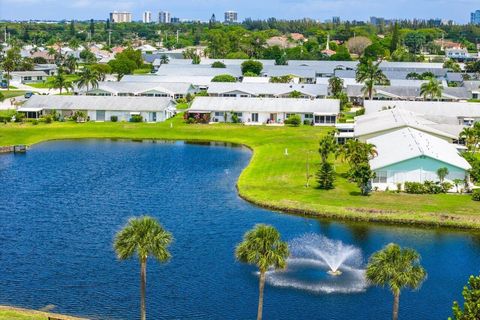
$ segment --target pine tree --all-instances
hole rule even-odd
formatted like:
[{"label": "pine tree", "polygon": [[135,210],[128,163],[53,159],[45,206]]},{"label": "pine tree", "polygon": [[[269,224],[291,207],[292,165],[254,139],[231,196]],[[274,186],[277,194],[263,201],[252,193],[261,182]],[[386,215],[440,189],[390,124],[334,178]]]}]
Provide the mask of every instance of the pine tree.
[{"label": "pine tree", "polygon": [[468,283],[468,285],[463,288],[462,294],[464,302],[463,309],[455,300],[453,307],[453,318],[449,318],[449,320],[459,320],[480,319],[480,276],[470,276]]},{"label": "pine tree", "polygon": [[74,20],[71,20],[70,25],[70,26],[69,30],[70,36],[74,37],[75,35],[75,29]]},{"label": "pine tree", "polygon": [[94,20],[92,18],[90,21],[90,28],[89,26],[90,31],[90,35],[93,36],[95,32]]},{"label": "pine tree", "polygon": [[397,22],[395,22],[393,30],[392,38],[391,43],[390,52],[394,52],[398,47],[399,41],[399,35],[400,31],[399,30],[399,26]]},{"label": "pine tree", "polygon": [[319,169],[316,175],[316,179],[318,184],[318,188],[327,190],[332,189],[334,188],[335,172],[333,167],[330,163],[325,161],[321,164]]}]

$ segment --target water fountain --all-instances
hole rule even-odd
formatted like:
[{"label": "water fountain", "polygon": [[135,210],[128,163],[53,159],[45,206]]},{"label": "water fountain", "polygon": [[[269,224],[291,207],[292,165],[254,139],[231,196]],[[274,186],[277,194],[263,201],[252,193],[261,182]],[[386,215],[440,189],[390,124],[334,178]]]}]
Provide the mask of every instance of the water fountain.
[{"label": "water fountain", "polygon": [[289,246],[291,253],[286,270],[269,272],[267,276],[267,281],[274,286],[291,287],[304,290],[327,293],[338,292],[347,293],[364,291],[367,286],[364,275],[364,270],[360,267],[363,261],[361,250],[354,246],[316,234],[306,234],[289,242]]}]

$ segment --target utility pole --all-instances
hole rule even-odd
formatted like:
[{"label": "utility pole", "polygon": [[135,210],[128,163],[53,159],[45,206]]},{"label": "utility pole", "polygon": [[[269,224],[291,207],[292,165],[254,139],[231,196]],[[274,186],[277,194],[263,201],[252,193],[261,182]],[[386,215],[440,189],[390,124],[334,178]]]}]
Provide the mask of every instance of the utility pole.
[{"label": "utility pole", "polygon": [[111,32],[112,32],[110,28],[108,31],[108,44],[110,48],[111,46]]}]

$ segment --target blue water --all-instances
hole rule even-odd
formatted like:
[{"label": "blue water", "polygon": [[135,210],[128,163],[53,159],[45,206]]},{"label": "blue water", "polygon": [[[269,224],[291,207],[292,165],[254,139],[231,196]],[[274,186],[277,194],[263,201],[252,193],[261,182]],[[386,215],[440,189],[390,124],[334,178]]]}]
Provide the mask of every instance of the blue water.
[{"label": "blue water", "polygon": [[[147,314],[150,319],[252,319],[256,316],[258,283],[254,268],[235,262],[233,252],[243,233],[257,223],[269,223],[278,228],[287,241],[307,233],[316,233],[360,247],[365,260],[373,252],[392,241],[420,251],[429,276],[419,292],[402,292],[400,303],[400,319],[444,319],[450,315],[452,301],[461,298],[461,291],[470,274],[478,274],[480,266],[480,238],[478,234],[351,223],[338,223],[277,213],[255,207],[239,198],[234,185],[242,169],[248,164],[251,154],[247,149],[170,143],[83,140],[43,143],[35,146],[25,155],[0,155],[1,200],[0,205],[0,303],[32,308],[41,308],[49,304],[56,305],[54,311],[103,319],[137,319],[139,306],[139,266],[137,260],[117,261],[112,246],[114,235],[131,216],[149,213],[157,218],[176,236],[171,248],[173,259],[166,266],[149,259],[147,270]],[[393,300],[387,289],[371,288],[356,294],[316,293],[305,290],[267,285],[264,310],[265,319],[389,319]],[[312,269],[304,275],[297,275],[303,280],[308,275],[322,277]]]}]

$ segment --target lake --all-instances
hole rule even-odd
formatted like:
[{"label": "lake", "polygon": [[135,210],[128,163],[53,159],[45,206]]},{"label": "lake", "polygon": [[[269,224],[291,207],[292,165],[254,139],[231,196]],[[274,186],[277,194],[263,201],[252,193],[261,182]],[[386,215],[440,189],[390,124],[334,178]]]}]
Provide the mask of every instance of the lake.
[{"label": "lake", "polygon": [[258,278],[253,267],[237,263],[234,258],[234,249],[244,233],[258,223],[272,224],[280,231],[284,239],[301,248],[305,238],[315,238],[355,250],[355,276],[345,274],[334,280],[314,263],[292,263],[289,271],[271,275],[265,290],[264,319],[390,319],[393,298],[387,289],[367,287],[360,275],[370,254],[392,241],[418,250],[429,276],[419,292],[403,291],[400,300],[400,319],[446,319],[451,313],[452,302],[461,298],[461,291],[471,274],[478,274],[480,265],[480,235],[476,233],[431,230],[360,223],[344,223],[289,215],[262,209],[248,203],[238,197],[235,186],[237,178],[251,157],[251,151],[243,147],[226,147],[218,145],[198,145],[179,142],[81,140],[48,142],[36,145],[25,154],[0,154],[1,201],[0,206],[0,303],[37,309],[53,304],[56,312],[102,319],[139,319],[139,264],[137,260],[120,261],[116,259],[112,244],[115,234],[131,216],[146,214],[156,217],[176,238],[170,249],[173,259],[163,266],[150,258],[147,265],[147,317],[151,319],[252,319],[256,316],[258,293]]}]

